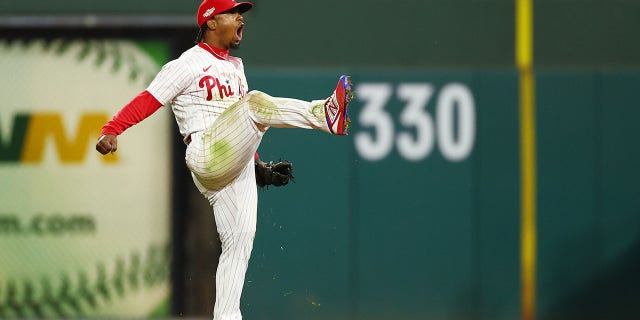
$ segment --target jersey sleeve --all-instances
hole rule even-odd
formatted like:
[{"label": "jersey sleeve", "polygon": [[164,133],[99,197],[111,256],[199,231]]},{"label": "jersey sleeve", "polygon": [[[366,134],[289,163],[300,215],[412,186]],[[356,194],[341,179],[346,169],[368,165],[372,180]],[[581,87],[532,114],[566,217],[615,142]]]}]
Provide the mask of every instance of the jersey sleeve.
[{"label": "jersey sleeve", "polygon": [[122,108],[112,119],[103,126],[102,131],[102,135],[111,134],[116,135],[120,134],[130,127],[140,122],[148,117],[160,108],[163,105],[147,91],[143,91]]},{"label": "jersey sleeve", "polygon": [[153,95],[163,106],[171,101],[180,93],[187,88],[193,76],[187,65],[179,59],[176,59],[165,64],[161,70],[156,76],[147,89],[148,92]]}]

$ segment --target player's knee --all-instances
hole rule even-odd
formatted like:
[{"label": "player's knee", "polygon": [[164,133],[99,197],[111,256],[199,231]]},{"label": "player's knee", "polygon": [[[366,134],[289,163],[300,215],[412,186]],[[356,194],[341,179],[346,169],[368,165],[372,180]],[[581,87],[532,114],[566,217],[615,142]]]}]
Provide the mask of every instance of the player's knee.
[{"label": "player's knee", "polygon": [[278,107],[274,102],[271,96],[259,91],[253,91],[247,96],[246,101],[250,111],[250,116],[255,123],[258,124],[261,131],[265,131],[268,126],[276,119],[281,117]]}]

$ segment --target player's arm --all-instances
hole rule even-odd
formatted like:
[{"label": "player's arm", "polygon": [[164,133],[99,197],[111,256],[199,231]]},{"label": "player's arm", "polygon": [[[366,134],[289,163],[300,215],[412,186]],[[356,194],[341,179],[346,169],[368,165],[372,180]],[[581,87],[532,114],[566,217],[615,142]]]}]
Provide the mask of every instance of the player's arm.
[{"label": "player's arm", "polygon": [[130,127],[142,121],[159,109],[162,105],[155,97],[145,90],[134,98],[127,104],[108,122],[103,126],[101,135],[96,144],[96,150],[103,155],[117,151],[117,136]]},{"label": "player's arm", "polygon": [[103,154],[116,151],[117,147],[117,136],[123,132],[128,128],[140,122],[155,112],[163,105],[169,102],[187,86],[193,78],[187,66],[183,61],[174,60],[164,65],[146,90],[141,93],[125,106],[103,127],[102,134],[96,145],[96,150]]}]

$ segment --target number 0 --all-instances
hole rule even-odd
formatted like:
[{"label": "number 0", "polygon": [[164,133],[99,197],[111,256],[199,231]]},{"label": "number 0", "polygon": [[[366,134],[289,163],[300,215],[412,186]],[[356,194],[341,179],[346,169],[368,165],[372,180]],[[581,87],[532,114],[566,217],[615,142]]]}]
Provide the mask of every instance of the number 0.
[{"label": "number 0", "polygon": [[[458,83],[451,83],[442,88],[440,95],[439,93],[436,109],[437,137],[440,150],[443,155],[447,160],[454,161],[460,161],[468,157],[472,150],[475,138],[475,105],[472,94],[466,86]],[[457,119],[453,118],[457,113]]]}]

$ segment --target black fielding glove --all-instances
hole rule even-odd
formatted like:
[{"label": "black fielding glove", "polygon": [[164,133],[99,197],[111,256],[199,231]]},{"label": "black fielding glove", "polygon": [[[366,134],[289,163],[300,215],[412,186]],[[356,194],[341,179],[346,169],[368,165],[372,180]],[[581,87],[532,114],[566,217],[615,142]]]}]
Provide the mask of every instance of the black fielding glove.
[{"label": "black fielding glove", "polygon": [[271,161],[267,163],[258,160],[255,165],[256,182],[259,187],[265,187],[271,185],[279,187],[287,184],[295,179],[292,173],[292,163],[286,161],[282,161],[275,163]]}]

